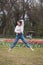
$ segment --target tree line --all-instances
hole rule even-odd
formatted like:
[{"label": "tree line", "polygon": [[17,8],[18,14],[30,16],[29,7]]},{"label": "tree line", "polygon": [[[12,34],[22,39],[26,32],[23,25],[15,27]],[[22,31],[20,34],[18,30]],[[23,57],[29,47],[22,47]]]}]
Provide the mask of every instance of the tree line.
[{"label": "tree line", "polygon": [[16,23],[19,19],[23,19],[25,23],[25,30],[24,30],[27,34],[27,31],[34,31],[35,32],[35,36],[43,36],[43,0],[37,0],[39,1],[33,0],[0,0],[0,34],[4,35],[2,36],[9,35],[14,35],[14,30]]}]

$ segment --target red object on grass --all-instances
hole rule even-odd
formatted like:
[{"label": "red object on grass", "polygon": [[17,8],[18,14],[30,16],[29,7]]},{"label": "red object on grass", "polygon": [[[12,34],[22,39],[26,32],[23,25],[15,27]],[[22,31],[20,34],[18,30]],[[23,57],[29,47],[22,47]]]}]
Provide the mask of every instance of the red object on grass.
[{"label": "red object on grass", "polygon": [[[33,43],[37,44],[38,43],[39,44],[43,44],[43,40],[39,39],[33,39],[31,40],[27,39],[27,40],[29,43]],[[2,42],[14,42],[14,39],[6,39]],[[24,43],[20,40],[18,42]]]},{"label": "red object on grass", "polygon": [[[33,39],[31,40],[27,39],[28,42],[32,44],[34,43],[35,44],[43,44],[43,39]],[[0,39],[0,42],[9,42],[13,43],[14,41],[14,39],[5,39],[7,38],[3,39],[4,38]],[[22,43],[24,43],[20,40],[17,42]]]}]

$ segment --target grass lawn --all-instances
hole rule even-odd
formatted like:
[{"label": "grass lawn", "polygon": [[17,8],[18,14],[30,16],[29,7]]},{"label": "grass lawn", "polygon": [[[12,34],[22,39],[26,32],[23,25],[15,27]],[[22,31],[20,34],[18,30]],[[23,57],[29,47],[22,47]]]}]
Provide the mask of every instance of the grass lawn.
[{"label": "grass lawn", "polygon": [[15,47],[12,51],[8,52],[8,47],[0,45],[0,65],[43,65],[43,48],[34,48],[34,52],[33,52],[29,49],[25,47]]}]

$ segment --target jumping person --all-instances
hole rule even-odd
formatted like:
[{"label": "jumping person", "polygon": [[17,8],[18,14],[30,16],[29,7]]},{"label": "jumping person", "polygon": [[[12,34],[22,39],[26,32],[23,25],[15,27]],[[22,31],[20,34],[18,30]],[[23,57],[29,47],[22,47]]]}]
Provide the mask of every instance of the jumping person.
[{"label": "jumping person", "polygon": [[23,34],[24,28],[24,21],[23,20],[19,20],[17,23],[17,27],[16,25],[14,32],[16,33],[16,37],[13,44],[11,46],[9,50],[10,50],[15,47],[15,46],[19,39],[21,39],[25,44],[25,45],[33,51],[32,47],[30,45],[26,40]]}]

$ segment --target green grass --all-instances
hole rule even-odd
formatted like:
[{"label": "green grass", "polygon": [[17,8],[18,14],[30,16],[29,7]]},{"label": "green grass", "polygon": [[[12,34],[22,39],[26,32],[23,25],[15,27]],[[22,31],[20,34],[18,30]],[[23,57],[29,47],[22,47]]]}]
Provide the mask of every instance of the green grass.
[{"label": "green grass", "polygon": [[8,48],[10,48],[2,45],[0,45],[0,65],[43,65],[43,48],[34,48],[34,52],[33,52],[29,49],[26,47],[16,47],[11,50],[13,51],[8,52]]},{"label": "green grass", "polygon": [[[30,45],[34,48],[43,48],[43,44],[33,43]],[[12,43],[4,42],[0,42],[0,45],[9,47]],[[26,45],[21,43],[17,43],[16,46],[17,47],[26,47]]]}]

